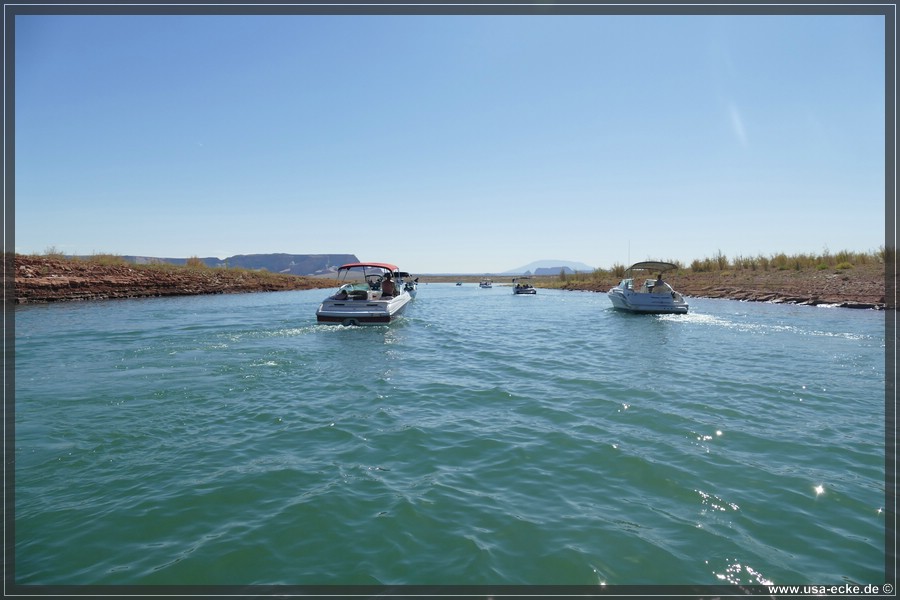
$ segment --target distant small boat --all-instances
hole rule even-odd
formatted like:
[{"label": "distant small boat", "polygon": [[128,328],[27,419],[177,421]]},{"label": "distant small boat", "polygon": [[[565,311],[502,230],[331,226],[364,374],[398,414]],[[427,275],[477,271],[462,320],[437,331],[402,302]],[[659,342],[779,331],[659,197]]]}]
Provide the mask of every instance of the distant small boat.
[{"label": "distant small boat", "polygon": [[536,290],[530,282],[528,277],[524,277],[525,283],[521,283],[517,280],[520,278],[515,278],[512,280],[513,286],[513,293],[518,295],[529,294],[536,294]]},{"label": "distant small boat", "polygon": [[355,325],[389,324],[401,314],[415,295],[416,280],[409,281],[409,273],[400,272],[395,265],[387,263],[348,263],[338,268],[338,278],[341,284],[337,292],[324,300],[320,305],[316,313],[318,323],[335,324],[348,326]]},{"label": "distant small boat", "polygon": [[[662,279],[662,273],[678,269],[677,265],[665,262],[653,261],[645,261],[634,264],[625,271],[625,276],[619,284],[608,291],[608,295],[615,309],[636,313],[661,314],[686,314],[688,310],[688,305],[683,296]],[[657,279],[646,279],[643,284],[636,288],[634,278],[635,272],[658,272]]]},{"label": "distant small boat", "polygon": [[484,288],[492,288],[492,280],[488,278],[485,278],[480,282],[479,287]]},{"label": "distant small boat", "polygon": [[462,286],[463,284],[462,282],[458,282],[457,281],[456,286]]}]

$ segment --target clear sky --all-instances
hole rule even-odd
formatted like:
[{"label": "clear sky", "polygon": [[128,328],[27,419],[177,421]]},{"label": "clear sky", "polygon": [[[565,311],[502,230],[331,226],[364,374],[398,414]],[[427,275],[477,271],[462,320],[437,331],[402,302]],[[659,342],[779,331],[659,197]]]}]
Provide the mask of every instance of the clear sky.
[{"label": "clear sky", "polygon": [[885,42],[882,16],[611,15],[431,16],[282,16],[18,15],[15,22],[15,251],[22,253],[113,254],[179,257],[269,253],[352,253],[362,260],[393,262],[416,273],[501,272],[541,259],[571,260],[602,268],[648,259],[691,261],[696,258],[876,250],[885,243]]}]

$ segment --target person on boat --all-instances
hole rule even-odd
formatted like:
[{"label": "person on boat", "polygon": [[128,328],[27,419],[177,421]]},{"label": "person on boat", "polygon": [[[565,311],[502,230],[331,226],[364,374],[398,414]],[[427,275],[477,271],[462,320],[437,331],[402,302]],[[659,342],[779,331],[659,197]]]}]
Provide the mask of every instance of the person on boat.
[{"label": "person on boat", "polygon": [[396,291],[392,276],[390,272],[385,274],[381,284],[382,297],[390,297],[394,296]]},{"label": "person on boat", "polygon": [[667,285],[663,280],[661,272],[657,278],[656,282],[654,283],[653,292],[656,293],[665,293],[669,291]]}]

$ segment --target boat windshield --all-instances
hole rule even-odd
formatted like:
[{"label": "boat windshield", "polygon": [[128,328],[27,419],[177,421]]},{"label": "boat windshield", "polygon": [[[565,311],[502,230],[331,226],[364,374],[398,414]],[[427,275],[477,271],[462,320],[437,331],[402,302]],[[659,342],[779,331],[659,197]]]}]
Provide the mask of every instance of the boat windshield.
[{"label": "boat windshield", "polygon": [[390,271],[379,267],[354,267],[352,268],[342,268],[339,273],[338,276],[339,281],[348,282],[363,281],[375,277],[382,277]]}]

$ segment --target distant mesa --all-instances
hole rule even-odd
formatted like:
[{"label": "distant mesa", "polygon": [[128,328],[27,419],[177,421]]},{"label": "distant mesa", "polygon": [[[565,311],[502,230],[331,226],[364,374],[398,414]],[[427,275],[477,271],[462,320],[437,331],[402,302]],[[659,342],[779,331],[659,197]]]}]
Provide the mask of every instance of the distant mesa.
[{"label": "distant mesa", "polygon": [[570,274],[574,274],[576,271],[567,266],[561,266],[559,267],[543,268],[539,268],[535,269],[533,275],[537,276],[554,275],[558,275],[561,273]]},{"label": "distant mesa", "polygon": [[[358,258],[352,254],[291,254],[278,253],[270,254],[237,255],[222,259],[215,257],[198,258],[207,266],[217,268],[234,267],[255,270],[265,270],[270,272],[306,276],[327,276],[335,273],[340,265],[352,262],[358,262]],[[127,261],[139,264],[168,263],[178,265],[184,265],[188,262],[189,258],[167,258],[136,256],[122,256]]]},{"label": "distant mesa", "polygon": [[557,260],[539,260],[531,263],[522,267],[504,272],[503,275],[533,275],[537,276],[548,275],[558,275],[562,272],[569,274],[573,274],[576,272],[594,272],[595,268],[580,262]]},{"label": "distant mesa", "polygon": [[[221,259],[217,257],[184,258],[134,256],[122,256],[125,260],[138,264],[166,263],[185,266],[189,260],[199,260],[208,267],[217,268],[240,268],[303,276],[331,276],[336,274],[338,267],[344,264],[359,261],[355,254],[297,254],[273,253],[271,254],[259,254],[237,255]],[[570,274],[577,272],[593,272],[595,268],[580,262],[557,260],[542,260],[533,262],[525,266],[502,273],[502,275],[545,275],[556,276],[563,272]]]}]

